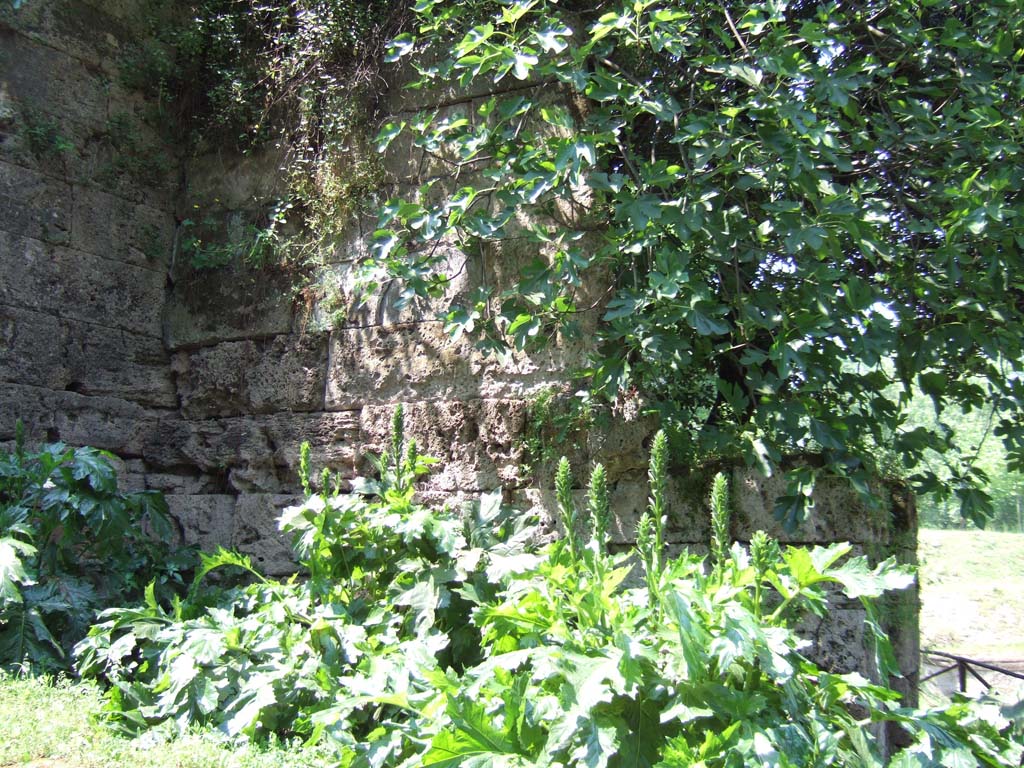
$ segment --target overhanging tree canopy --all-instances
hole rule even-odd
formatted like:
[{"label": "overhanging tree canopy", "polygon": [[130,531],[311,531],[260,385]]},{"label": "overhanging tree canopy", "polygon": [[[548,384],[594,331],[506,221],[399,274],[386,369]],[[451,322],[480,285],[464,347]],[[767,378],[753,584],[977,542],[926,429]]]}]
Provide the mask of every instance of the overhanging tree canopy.
[{"label": "overhanging tree canopy", "polygon": [[[790,452],[820,451],[828,468],[846,475],[862,488],[886,448],[912,471],[925,451],[950,449],[948,430],[907,426],[904,407],[914,387],[931,396],[937,408],[995,403],[1012,465],[1024,467],[1024,386],[1020,379],[1024,323],[1022,100],[1024,93],[1024,8],[1015,0],[980,2],[714,2],[506,0],[418,0],[418,30],[396,39],[392,55],[412,61],[425,85],[494,83],[502,93],[477,102],[473,114],[428,115],[383,127],[382,142],[409,131],[419,145],[447,157],[459,179],[385,206],[374,260],[420,293],[438,292],[449,278],[436,239],[454,236],[466,246],[514,235],[535,240],[539,256],[512,289],[483,291],[447,315],[451,329],[476,334],[482,344],[528,346],[594,308],[579,301],[581,284],[598,279],[609,285],[590,382],[608,396],[635,390],[678,428],[677,448],[696,456],[737,453],[768,470]],[[975,469],[958,466],[953,485],[967,516],[982,521],[987,504]],[[802,470],[778,511],[791,524],[800,519],[812,470]],[[918,491],[942,490],[936,477],[921,471],[910,478]]]}]

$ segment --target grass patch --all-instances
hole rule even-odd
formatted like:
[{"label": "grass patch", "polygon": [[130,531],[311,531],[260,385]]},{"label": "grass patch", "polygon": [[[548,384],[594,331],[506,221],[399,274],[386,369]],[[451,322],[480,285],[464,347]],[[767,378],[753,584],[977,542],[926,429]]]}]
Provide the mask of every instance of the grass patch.
[{"label": "grass patch", "polygon": [[194,733],[173,741],[162,743],[153,739],[125,739],[111,733],[98,720],[104,704],[99,688],[91,683],[5,675],[0,672],[0,766],[32,766],[36,768],[186,768],[296,768],[324,766],[330,758],[321,751],[280,744],[264,747],[230,744],[216,732]]},{"label": "grass patch", "polygon": [[1024,534],[972,530],[968,531],[951,531],[922,529],[919,534],[919,551],[922,604],[922,647],[948,651],[983,660],[1024,660],[1024,635],[1020,632],[1024,624]]},{"label": "grass patch", "polygon": [[[921,647],[955,654],[1024,672],[1024,636],[1020,633],[1024,622],[1024,534],[973,530],[964,531],[920,529],[918,547],[922,604],[921,615]],[[1024,681],[981,670],[986,680],[993,685],[992,693],[1009,702],[1024,698]],[[921,700],[935,705],[956,688],[956,674],[947,673],[925,684]],[[968,690],[973,696],[982,693],[985,688],[969,676]],[[939,666],[925,666],[925,672],[938,671]]]}]

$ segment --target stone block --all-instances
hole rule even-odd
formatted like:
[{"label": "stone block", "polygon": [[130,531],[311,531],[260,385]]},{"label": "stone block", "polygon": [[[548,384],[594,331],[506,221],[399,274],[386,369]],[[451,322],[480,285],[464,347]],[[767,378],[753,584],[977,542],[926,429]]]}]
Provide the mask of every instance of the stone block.
[{"label": "stone block", "polygon": [[328,410],[352,409],[366,403],[397,402],[419,399],[453,399],[469,395],[474,383],[471,377],[469,363],[472,347],[467,340],[453,340],[444,330],[440,322],[428,322],[400,328],[371,327],[339,330],[331,335],[330,370],[327,381],[326,406]]},{"label": "stone block", "polygon": [[143,447],[158,433],[159,413],[123,399],[111,397],[93,397],[65,391],[57,391],[15,383],[0,383],[0,439],[12,439],[15,433],[15,424],[18,419],[23,420],[29,438],[40,441],[62,441],[75,446],[89,445],[111,451],[125,457],[142,455]]},{"label": "stone block", "polygon": [[[795,532],[786,532],[773,514],[776,499],[786,493],[786,476],[783,470],[768,479],[753,470],[737,469],[731,473],[730,492],[733,503],[733,536],[746,542],[756,530],[762,530],[783,542],[806,543],[825,543],[844,541],[866,544],[890,544],[892,531],[888,511],[868,509],[846,482],[839,479],[823,478],[816,483],[813,511]],[[884,488],[878,487],[878,491],[885,497],[889,495]]]},{"label": "stone block", "polygon": [[31,238],[56,245],[68,245],[70,241],[72,196],[70,185],[47,175],[6,162],[0,161],[0,209],[5,213],[0,227],[12,234]]},{"label": "stone block", "polygon": [[295,572],[298,568],[291,545],[291,535],[279,532],[277,524],[281,511],[288,506],[301,503],[302,498],[291,495],[243,494],[238,496],[231,539],[231,546],[251,558],[255,567],[263,573],[272,576],[284,576]]},{"label": "stone block", "polygon": [[166,498],[170,512],[182,530],[184,543],[188,545],[198,545],[203,551],[213,552],[220,546],[227,548],[231,547],[237,498],[232,495],[168,495]]},{"label": "stone block", "polygon": [[63,122],[66,118],[96,126],[103,126],[108,114],[107,88],[109,77],[61,51],[35,41],[0,24],[0,47],[8,62],[17,62],[17,66],[6,66],[2,79],[9,93],[22,107]]},{"label": "stone block", "polygon": [[64,324],[60,319],[51,315],[0,305],[0,381],[60,389],[64,389],[71,380],[64,352]]},{"label": "stone block", "polygon": [[70,376],[69,389],[91,395],[111,395],[145,405],[163,408],[175,408],[178,403],[168,357],[159,338],[67,320],[65,324],[65,364]]},{"label": "stone block", "polygon": [[161,471],[154,471],[144,461],[140,461],[141,469],[147,489],[159,491],[167,495],[190,495],[225,494],[229,491],[226,474],[222,473],[205,473],[192,466],[182,466]]},{"label": "stone block", "polygon": [[124,41],[146,34],[150,30],[143,22],[141,4],[127,0],[115,0],[100,2],[51,3],[43,2],[26,2],[15,10],[8,4],[0,7],[0,25],[9,25],[30,41],[67,54],[89,69],[112,73],[124,47]]},{"label": "stone block", "polygon": [[169,350],[193,348],[229,341],[270,337],[290,333],[293,328],[293,310],[294,276],[281,272],[255,272],[240,266],[192,273],[186,265],[179,263],[176,270],[177,278],[164,309],[165,342]]},{"label": "stone block", "polygon": [[400,326],[376,326],[340,329],[332,333],[325,406],[329,410],[349,409],[360,405],[428,400],[510,399],[529,398],[551,387],[562,386],[575,363],[582,364],[585,359],[585,347],[581,340],[565,341],[557,338],[547,346],[535,351],[517,351],[504,358],[479,352],[467,337],[456,339],[446,332],[441,322],[430,321]]},{"label": "stone block", "polygon": [[57,315],[66,319],[79,320],[112,329],[120,329],[157,338],[161,335],[159,310],[164,298],[164,273],[104,259],[98,256],[0,232],[0,270],[6,277],[0,285],[0,304]]},{"label": "stone block", "polygon": [[[406,403],[404,407],[406,436],[416,439],[420,453],[438,458],[440,462],[420,484],[424,490],[449,492],[460,491],[473,493],[522,484],[520,469],[522,450],[518,437],[522,433],[526,412],[525,402],[510,400],[472,400],[468,401]],[[387,449],[394,406],[390,405],[366,407],[362,410],[360,444],[367,453],[381,454]],[[363,472],[370,469],[364,465]]]},{"label": "stone block", "polygon": [[298,475],[299,449],[302,442],[310,441],[312,466],[317,473],[325,465],[347,479],[352,477],[359,434],[359,414],[347,413],[286,414],[191,421],[175,417],[165,417],[147,442],[143,456],[148,466],[156,471],[192,466],[204,474],[225,476],[225,489],[245,493],[290,493],[299,489]]},{"label": "stone block", "polygon": [[176,407],[177,401],[167,357],[158,339],[72,320],[63,320],[48,314],[0,305],[0,380],[97,396],[112,396],[154,407]]},{"label": "stone block", "polygon": [[287,168],[288,160],[283,150],[262,150],[241,155],[226,151],[217,151],[195,158],[189,163],[188,190],[190,205],[194,204],[200,218],[210,209],[225,211],[258,208],[271,202],[287,197],[286,176],[283,169]]},{"label": "stone block", "polygon": [[183,414],[188,418],[206,418],[214,416],[266,413],[281,411],[317,411],[323,409],[327,358],[327,336],[320,334],[278,336],[265,341],[251,340],[227,342],[189,352],[177,352],[174,358],[174,366]]},{"label": "stone block", "polygon": [[75,249],[150,269],[165,269],[171,258],[174,235],[174,219],[171,213],[143,204],[139,204],[88,186],[75,185],[70,245]]}]

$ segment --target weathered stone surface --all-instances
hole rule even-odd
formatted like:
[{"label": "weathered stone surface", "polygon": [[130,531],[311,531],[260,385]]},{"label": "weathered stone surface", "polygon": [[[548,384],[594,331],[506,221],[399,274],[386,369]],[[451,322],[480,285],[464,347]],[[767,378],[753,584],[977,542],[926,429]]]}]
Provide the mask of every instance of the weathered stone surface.
[{"label": "weathered stone surface", "polygon": [[[438,466],[421,484],[424,489],[439,491],[490,491],[502,486],[521,484],[520,469],[523,451],[518,438],[523,428],[526,411],[525,402],[512,400],[474,400],[461,402],[457,401],[408,403],[404,405],[406,436],[415,439],[421,453],[440,459]],[[394,407],[389,406],[367,406],[362,410],[360,444],[370,453],[381,454],[386,448]]]},{"label": "weathered stone surface", "polygon": [[78,185],[74,188],[74,200],[70,246],[78,250],[96,254],[150,269],[164,269],[171,258],[174,232],[174,221],[171,213],[143,204],[135,203],[95,188]]},{"label": "weathered stone surface", "polygon": [[286,414],[193,421],[176,418],[164,418],[145,446],[144,459],[154,469],[192,466],[207,474],[220,474],[227,477],[227,488],[236,492],[255,493],[275,493],[292,491],[298,487],[297,473],[299,448],[303,441],[310,442],[312,464],[318,468],[326,466],[348,478],[352,476],[355,452],[359,437],[359,414],[349,413],[320,414]]},{"label": "weathered stone surface", "polygon": [[164,297],[164,273],[110,261],[95,255],[0,232],[0,270],[6,277],[0,284],[0,303],[83,321],[113,329],[120,329],[159,338],[161,330],[158,312]]},{"label": "weathered stone surface", "polygon": [[158,433],[159,413],[122,399],[110,397],[91,397],[72,392],[56,391],[22,384],[0,383],[0,439],[13,439],[16,421],[22,418],[28,436],[34,439],[61,440],[72,445],[89,445],[113,451],[123,456],[140,456],[144,446]]},{"label": "weathered stone surface", "polygon": [[168,495],[166,498],[170,512],[180,526],[185,544],[196,544],[204,551],[211,552],[216,550],[218,546],[230,547],[234,528],[235,509],[237,501],[235,495]]},{"label": "weathered stone surface", "polygon": [[188,418],[293,411],[323,411],[327,355],[327,338],[323,333],[275,337],[268,340],[227,342],[189,352],[180,352],[175,355],[173,364],[183,414]]},{"label": "weathered stone surface", "polygon": [[[775,518],[773,512],[775,499],[785,494],[786,477],[781,471],[769,479],[749,470],[734,470],[730,489],[734,503],[733,535],[740,540],[749,540],[754,531],[763,530],[782,541],[823,543],[838,541],[879,544],[890,544],[892,531],[888,510],[869,511],[848,485],[840,480],[821,479],[816,486],[813,511],[795,532],[786,532]],[[882,496],[888,496],[887,490],[881,487]]]},{"label": "weathered stone surface", "polygon": [[0,381],[12,382],[63,390],[70,380],[64,352],[64,323],[57,317],[12,307],[0,305]]},{"label": "weathered stone surface", "polygon": [[228,341],[271,337],[291,332],[293,327],[291,276],[280,273],[258,273],[237,267],[211,270],[178,278],[164,308],[164,338],[168,349],[173,350],[203,346]]},{"label": "weathered stone surface", "polygon": [[72,197],[70,185],[34,170],[28,169],[0,160],[0,208],[4,213],[0,228],[14,235],[19,235],[58,245],[68,245],[70,241],[71,225],[71,203]]},{"label": "weathered stone surface", "polygon": [[442,328],[439,321],[389,329],[376,327],[340,330],[331,335],[330,371],[327,384],[326,407],[330,410],[350,409],[367,402],[398,402],[417,399],[453,399],[469,395],[473,382],[470,376],[471,345],[466,340],[454,341]]},{"label": "weathered stone surface", "polygon": [[82,0],[72,3],[26,2],[16,9],[9,4],[0,7],[0,25],[9,26],[33,42],[62,52],[79,61],[86,68],[113,74],[124,50],[126,40],[137,39],[147,31],[139,4],[122,0],[109,0],[95,1]]},{"label": "weathered stone surface", "polygon": [[0,25],[0,48],[4,53],[7,62],[17,62],[17,66],[6,65],[2,77],[9,94],[24,107],[60,120],[67,118],[101,127],[108,117],[106,77],[100,73],[83,66],[81,61],[57,49],[35,42],[11,28]]},{"label": "weathered stone surface", "polygon": [[286,506],[301,503],[302,499],[293,495],[258,495],[242,494],[237,499],[230,545],[241,552],[250,556],[254,564],[260,571],[269,575],[280,576],[295,573],[297,566],[292,549],[290,535],[282,533],[278,530],[277,522],[281,512]]},{"label": "weathered stone surface", "polygon": [[270,150],[239,155],[224,151],[219,151],[194,159],[190,164],[188,195],[200,217],[211,210],[230,211],[257,207],[269,201],[278,200],[287,196],[287,186],[282,169],[288,165],[282,151]]},{"label": "weathered stone surface", "polygon": [[0,305],[0,380],[90,395],[110,395],[150,406],[173,407],[178,403],[170,373],[167,356],[158,339],[81,322],[65,320],[43,313]]},{"label": "weathered stone surface", "polygon": [[326,400],[327,410],[351,409],[365,403],[380,403],[425,400],[456,400],[529,398],[552,386],[561,386],[576,361],[582,362],[584,346],[581,342],[558,341],[537,351],[513,353],[506,359],[480,353],[465,336],[454,340],[437,320],[393,327],[344,328],[332,333]]}]

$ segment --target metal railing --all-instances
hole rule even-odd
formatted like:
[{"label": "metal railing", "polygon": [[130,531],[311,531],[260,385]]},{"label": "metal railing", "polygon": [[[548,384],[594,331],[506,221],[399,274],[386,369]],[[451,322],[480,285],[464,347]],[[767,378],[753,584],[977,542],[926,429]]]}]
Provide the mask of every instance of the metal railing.
[{"label": "metal railing", "polygon": [[[1024,680],[1024,673],[999,666],[990,662],[981,661],[945,652],[926,649],[922,651],[922,656],[939,658],[951,663],[919,680],[919,684],[955,670],[958,678],[958,690],[962,693],[966,692],[968,676],[969,674],[978,680],[988,691],[993,686],[977,670],[983,669],[1013,678]],[[1024,662],[1002,662],[1005,663],[1024,664]]]}]

